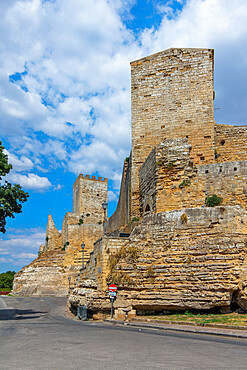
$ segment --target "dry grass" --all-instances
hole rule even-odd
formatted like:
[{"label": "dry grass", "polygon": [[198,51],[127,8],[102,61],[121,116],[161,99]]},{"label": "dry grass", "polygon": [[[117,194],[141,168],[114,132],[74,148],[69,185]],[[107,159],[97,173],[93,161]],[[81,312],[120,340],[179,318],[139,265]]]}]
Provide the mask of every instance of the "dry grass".
[{"label": "dry grass", "polygon": [[204,326],[206,324],[220,324],[232,326],[242,326],[247,328],[247,314],[239,314],[235,313],[225,314],[194,314],[188,312],[184,313],[178,313],[170,314],[159,316],[145,316],[146,319],[154,320],[159,321],[166,322],[166,321],[191,323]]}]

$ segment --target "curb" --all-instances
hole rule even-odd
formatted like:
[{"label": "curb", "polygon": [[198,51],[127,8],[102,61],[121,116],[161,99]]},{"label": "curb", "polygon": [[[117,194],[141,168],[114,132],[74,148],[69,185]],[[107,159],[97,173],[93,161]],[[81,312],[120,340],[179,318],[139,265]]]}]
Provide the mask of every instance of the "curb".
[{"label": "curb", "polygon": [[214,329],[211,327],[200,327],[198,326],[188,327],[181,325],[177,326],[173,324],[166,325],[160,324],[154,324],[142,322],[138,322],[138,323],[126,321],[114,320],[105,319],[104,321],[113,325],[129,326],[143,328],[160,330],[167,331],[171,331],[188,333],[199,334],[218,336],[233,338],[240,338],[247,339],[247,329],[245,335],[242,330],[237,333],[237,329],[233,332],[228,329],[224,329],[220,328]]}]

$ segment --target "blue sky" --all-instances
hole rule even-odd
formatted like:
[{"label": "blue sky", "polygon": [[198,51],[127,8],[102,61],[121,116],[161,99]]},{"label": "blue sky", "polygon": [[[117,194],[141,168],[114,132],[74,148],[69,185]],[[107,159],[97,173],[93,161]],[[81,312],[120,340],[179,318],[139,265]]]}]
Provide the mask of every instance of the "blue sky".
[{"label": "blue sky", "polygon": [[58,229],[62,227],[63,215],[72,209],[72,189],[78,173],[107,177],[109,181],[109,216],[116,207],[124,158],[129,155],[131,145],[130,104],[130,61],[172,47],[203,47],[215,49],[215,88],[216,92],[215,115],[217,123],[247,124],[247,3],[241,0],[170,0],[164,1],[150,0],[0,0],[0,138],[14,167],[8,177],[10,181],[20,183],[31,195],[23,207],[23,212],[7,222],[7,233],[0,236],[0,272],[10,269],[18,270],[36,257],[39,245],[44,242],[47,216],[51,214]]}]

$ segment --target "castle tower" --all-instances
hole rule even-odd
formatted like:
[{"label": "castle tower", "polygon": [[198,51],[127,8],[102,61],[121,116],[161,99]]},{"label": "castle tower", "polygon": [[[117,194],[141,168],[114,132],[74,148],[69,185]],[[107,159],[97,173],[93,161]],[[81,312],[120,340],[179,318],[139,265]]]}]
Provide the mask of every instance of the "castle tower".
[{"label": "castle tower", "polygon": [[80,174],[77,179],[73,187],[73,212],[79,215],[83,223],[99,223],[103,222],[104,218],[104,212],[102,207],[102,203],[107,200],[107,185],[108,181],[105,177],[104,181],[100,176],[97,180],[95,176],[93,176],[90,179],[89,175],[84,176]]},{"label": "castle tower", "polygon": [[132,143],[131,203],[131,217],[139,216],[139,169],[153,148],[164,139],[186,138],[191,146],[190,157],[195,164],[205,164],[214,162],[214,134],[213,83],[214,50],[210,49],[176,49],[172,48],[136,61],[131,63],[131,69]]}]

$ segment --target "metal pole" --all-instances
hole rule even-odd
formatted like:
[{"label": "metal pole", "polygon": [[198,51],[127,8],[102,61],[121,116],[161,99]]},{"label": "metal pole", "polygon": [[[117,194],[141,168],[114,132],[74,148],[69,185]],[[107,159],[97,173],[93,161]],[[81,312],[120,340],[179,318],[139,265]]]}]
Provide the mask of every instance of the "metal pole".
[{"label": "metal pole", "polygon": [[84,241],[81,245],[82,253],[82,271],[84,268],[84,254],[85,244]]},{"label": "metal pole", "polygon": [[70,286],[71,276],[68,276],[69,286],[69,295],[70,293]]},{"label": "metal pole", "polygon": [[111,319],[113,319],[113,307],[114,297],[111,297]]}]

